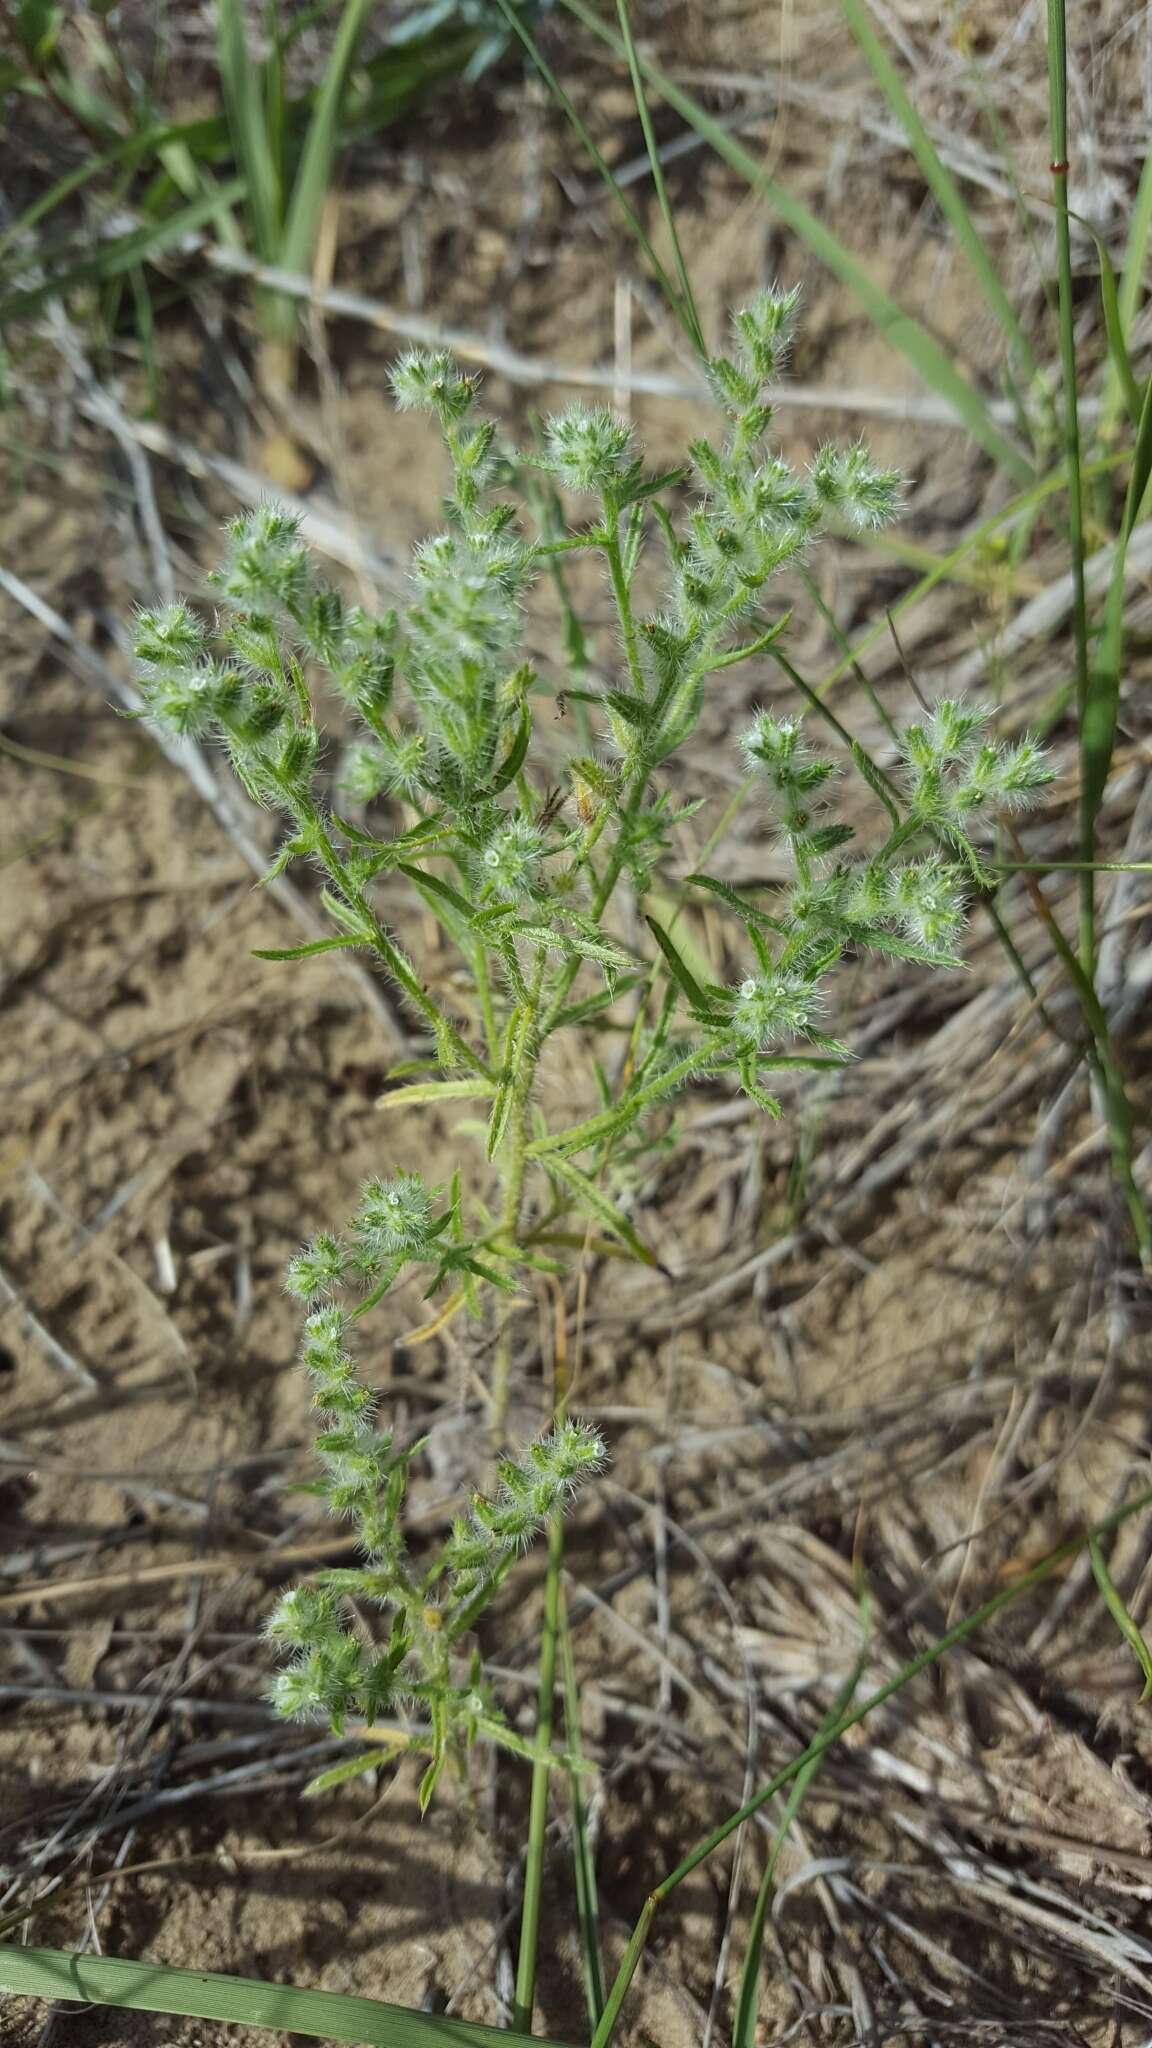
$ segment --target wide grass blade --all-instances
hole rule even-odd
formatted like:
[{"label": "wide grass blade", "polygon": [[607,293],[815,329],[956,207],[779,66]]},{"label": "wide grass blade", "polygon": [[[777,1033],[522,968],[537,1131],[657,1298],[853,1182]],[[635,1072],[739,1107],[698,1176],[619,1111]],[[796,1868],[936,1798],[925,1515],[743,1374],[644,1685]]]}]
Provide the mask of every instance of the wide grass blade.
[{"label": "wide grass blade", "polygon": [[[959,372],[950,356],[921,323],[908,313],[879,286],[865,265],[835,237],[822,221],[782,186],[728,130],[651,61],[639,59],[644,80],[772,206],[776,214],[856,296],[875,325],[910,362],[924,382],[944,400],[975,439],[1019,484],[1027,484],[1033,473],[1028,456],[999,426],[985,397]],[[585,0],[563,0],[569,11],[621,57],[626,54],[621,40]],[[498,0],[504,11],[508,0]]]},{"label": "wide grass blade", "polygon": [[0,1946],[0,1993],[127,2010],[165,2013],[288,2032],[341,2044],[358,2043],[367,2048],[503,2048],[508,2036],[495,2028],[444,2018],[359,1997],[273,1985],[254,1980],[173,1969],[163,1965],[41,1949]]},{"label": "wide grass blade", "polygon": [[273,151],[266,114],[264,94],[264,66],[253,60],[247,41],[243,0],[217,0],[217,55],[225,103],[237,164],[245,179],[252,242],[260,259],[274,263],[279,249],[283,212],[280,168]]},{"label": "wide grass blade", "polygon": [[897,68],[872,23],[866,0],[841,0],[850,27],[890,107],[903,128],[912,153],[928,187],[949,224],[979,284],[988,307],[1000,327],[1014,357],[1029,378],[1040,375],[1038,365],[994,263],[978,231],[958,185],[945,164],[905,87]]},{"label": "wide grass blade", "polygon": [[314,106],[301,158],[297,169],[276,261],[280,268],[304,273],[310,269],[320,215],[328,192],[334,158],[340,139],[340,123],[350,75],[373,0],[347,0],[337,35]]}]

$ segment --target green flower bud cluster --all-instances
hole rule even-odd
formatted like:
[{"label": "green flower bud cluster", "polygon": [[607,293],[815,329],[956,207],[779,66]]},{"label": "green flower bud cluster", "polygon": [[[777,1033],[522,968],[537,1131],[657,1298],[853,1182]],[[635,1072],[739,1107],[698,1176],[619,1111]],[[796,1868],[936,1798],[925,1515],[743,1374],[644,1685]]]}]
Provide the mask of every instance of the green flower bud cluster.
[{"label": "green flower bud cluster", "polygon": [[946,698],[938,702],[925,722],[910,725],[901,736],[901,758],[910,819],[957,841],[966,841],[998,810],[1020,811],[1031,807],[1054,774],[1044,751],[1030,736],[1013,746],[989,737],[989,713],[985,707]]},{"label": "green flower bud cluster", "polygon": [[[755,1070],[792,1039],[801,1039],[840,1059],[848,1050],[819,1030],[817,1021],[827,1002],[827,977],[847,950],[874,950],[936,966],[958,966],[957,945],[965,921],[967,892],[984,874],[971,836],[1000,806],[1026,807],[1051,777],[1045,755],[1031,738],[1009,747],[988,737],[988,711],[942,699],[926,720],[901,736],[900,756],[909,796],[908,810],[876,854],[862,861],[837,857],[854,836],[854,828],[828,818],[827,802],[837,771],[833,760],[812,750],[804,719],[759,711],[739,742],[746,764],[761,780],[795,869],[794,883],[772,913],[747,920],[759,970],[727,990],[714,991],[716,1007],[701,1017],[710,1027],[710,1056],[715,1065],[734,1058],[744,1086],[759,1101]],[[964,857],[960,862],[931,847],[908,859],[904,850],[934,835]]]},{"label": "green flower bud cluster", "polygon": [[457,1520],[445,1554],[451,1583],[455,1594],[471,1598],[482,1585],[494,1578],[508,1559],[527,1548],[557,1511],[569,1507],[581,1486],[601,1471],[607,1459],[603,1439],[592,1427],[574,1420],[564,1420],[547,1436],[532,1443],[520,1459],[502,1459],[498,1466],[499,1487],[493,1498],[475,1497],[469,1518]]},{"label": "green flower bud cluster", "polygon": [[[366,1183],[345,1237],[321,1233],[288,1262],[286,1288],[308,1308],[299,1351],[322,1420],[313,1445],[322,1470],[317,1488],[332,1515],[352,1520],[365,1562],[283,1594],[267,1625],[268,1638],[290,1659],[276,1678],[271,1696],[279,1712],[294,1718],[326,1718],[338,1734],[352,1716],[369,1723],[400,1701],[429,1710],[434,1761],[442,1762],[452,1744],[480,1730],[514,1748],[517,1741],[484,1699],[479,1712],[475,1671],[464,1684],[455,1668],[459,1645],[512,1563],[557,1512],[570,1508],[581,1486],[602,1468],[606,1452],[598,1433],[576,1420],[565,1420],[515,1458],[500,1460],[495,1497],[474,1499],[469,1519],[458,1520],[449,1539],[422,1571],[413,1568],[404,1536],[404,1510],[410,1466],[423,1445],[398,1448],[393,1433],[376,1424],[377,1397],[361,1377],[350,1346],[359,1320],[406,1263],[444,1258],[439,1244],[452,1211],[436,1215],[434,1195],[414,1173]],[[349,1623],[352,1599],[390,1611],[393,1627],[387,1647],[379,1650]],[[355,1285],[371,1289],[353,1308],[340,1298]]]}]

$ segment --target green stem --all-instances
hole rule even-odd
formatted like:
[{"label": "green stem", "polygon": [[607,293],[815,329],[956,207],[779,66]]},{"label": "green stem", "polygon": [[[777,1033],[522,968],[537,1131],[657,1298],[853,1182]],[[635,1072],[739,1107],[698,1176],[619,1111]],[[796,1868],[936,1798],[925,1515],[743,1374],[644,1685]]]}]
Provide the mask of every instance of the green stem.
[{"label": "green stem", "polygon": [[642,697],[646,694],[630,594],[619,539],[619,512],[615,504],[605,500],[604,547],[622,631],[629,674],[637,694]]},{"label": "green stem", "polygon": [[[508,1131],[502,1162],[503,1198],[500,1226],[501,1235],[513,1246],[519,1243],[527,1163],[530,1098],[539,1060],[542,1037],[539,1016],[546,959],[545,948],[538,949],[530,992],[528,1013],[519,1040],[521,1049],[513,1082]],[[493,1364],[492,1403],[492,1434],[497,1445],[503,1440],[509,1402],[511,1363],[511,1316],[504,1316]]]},{"label": "green stem", "polygon": [[750,1817],[829,1750],[847,1731],[861,1723],[875,1710],[1016,1599],[1040,1585],[1085,1548],[1091,1540],[1111,1532],[1152,1503],[1152,1489],[1147,1489],[1082,1535],[1065,1542],[938,1639],[862,1703],[813,1740],[811,1744],[715,1830],[652,1890],[644,1905],[613,1984],[600,2025],[593,2035],[591,2048],[606,2048],[646,1943],[648,1932],[657,1907]]},{"label": "green stem", "polygon": [[[1084,566],[1085,560],[1083,492],[1078,404],[1075,317],[1068,192],[1067,133],[1067,50],[1064,0],[1047,0],[1051,172],[1056,221],[1060,347],[1064,408],[1064,437],[1067,466],[1069,543],[1072,557],[1076,695],[1079,720],[1082,732],[1090,689],[1089,636]],[[1095,975],[1095,890],[1092,869],[1086,865],[1080,877],[1080,958],[1088,976]],[[1092,864],[1095,853],[1094,811],[1086,785],[1086,762],[1081,761],[1080,856],[1083,863]]]},{"label": "green stem", "polygon": [[556,1660],[564,1541],[563,1515],[557,1512],[549,1527],[548,1565],[539,1664],[539,1679],[535,1745],[539,1754],[532,1767],[530,1814],[512,2031],[530,2034],[533,2015],[550,1784]]},{"label": "green stem", "polygon": [[[599,2024],[605,2001],[600,1935],[600,1920],[594,1858],[589,1835],[580,1769],[569,1768],[569,1785],[571,1809],[573,1872],[589,2020],[592,2031]],[[580,1703],[564,1590],[561,1585],[559,1638],[562,1663],[566,1749],[577,1767],[581,1760]]]},{"label": "green stem", "polygon": [[482,943],[476,947],[474,958],[474,974],[490,1062],[494,1067],[499,1057],[499,1032],[494,1009],[486,952]]},{"label": "green stem", "polygon": [[437,1038],[447,1042],[463,1064],[489,1081],[494,1078],[491,1070],[461,1035],[420,982],[399,950],[388,936],[360,888],[352,881],[319,812],[311,807],[300,812],[300,825],[314,839],[317,850],[330,876],[350,905],[363,920],[372,944],[390,975],[431,1025]]}]

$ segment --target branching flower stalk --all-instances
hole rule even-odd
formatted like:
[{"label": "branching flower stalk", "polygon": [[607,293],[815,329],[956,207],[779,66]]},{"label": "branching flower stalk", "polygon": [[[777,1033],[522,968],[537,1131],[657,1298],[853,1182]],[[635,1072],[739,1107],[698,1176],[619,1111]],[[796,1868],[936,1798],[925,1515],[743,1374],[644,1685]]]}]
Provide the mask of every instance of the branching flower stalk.
[{"label": "branching flower stalk", "polygon": [[[689,447],[686,468],[650,475],[629,425],[604,409],[573,406],[547,422],[542,450],[519,460],[546,473],[549,502],[591,503],[591,520],[533,542],[520,531],[494,423],[477,413],[475,384],[445,354],[410,353],[393,372],[396,403],[435,417],[452,467],[444,531],[415,547],[404,615],[353,606],[318,576],[295,519],[270,504],[231,522],[212,627],[182,603],[142,612],[136,622],[137,670],[149,717],[170,732],[219,741],[248,794],[285,820],[271,875],[299,859],[319,868],[332,937],[264,958],[356,947],[373,956],[428,1037],[428,1055],[395,1070],[388,1105],[487,1104],[487,1157],[501,1194],[432,1189],[412,1172],[370,1182],[344,1236],[320,1235],[291,1262],[287,1284],[307,1308],[301,1356],[320,1410],[318,1487],[332,1513],[353,1518],[364,1562],[286,1595],[269,1627],[289,1656],[275,1695],[283,1712],[373,1723],[386,1708],[413,1711],[429,1756],[425,1800],[448,1758],[480,1735],[532,1754],[498,1714],[466,1641],[521,1549],[561,1513],[604,1460],[597,1433],[566,1417],[519,1457],[501,1457],[492,1494],[477,1498],[433,1559],[413,1562],[402,1529],[412,1447],[379,1426],[351,1346],[357,1323],[402,1279],[423,1268],[427,1293],[483,1321],[535,1271],[559,1272],[567,1217],[611,1235],[625,1255],[652,1263],[621,1193],[621,1138],[644,1145],[647,1119],[691,1083],[727,1076],[770,1115],[781,1109],[764,1080],[775,1070],[843,1065],[849,1050],[827,1027],[833,969],[865,950],[937,968],[955,968],[967,893],[987,879],[978,843],[998,811],[1027,807],[1050,774],[1036,745],[998,742],[983,708],[946,699],[899,736],[897,761],[883,776],[854,748],[889,830],[876,851],[858,856],[832,805],[840,769],[814,746],[803,718],[758,711],[739,744],[790,860],[791,881],[764,905],[706,872],[682,878],[683,898],[710,896],[734,915],[739,970],[727,984],[701,983],[654,917],[647,951],[620,942],[610,906],[625,876],[641,902],[683,816],[658,773],[695,731],[710,676],[764,653],[788,624],[763,610],[773,576],[805,558],[826,525],[865,531],[895,516],[900,483],[859,448],[821,447],[802,475],[770,448],[770,387],[787,360],[798,295],[771,290],[734,317],[732,353],[709,362],[719,430]],[[529,768],[535,706],[547,686],[523,654],[523,601],[536,574],[577,551],[601,558],[618,617],[620,670],[593,698],[582,656],[567,687],[588,710],[597,744],[569,762],[566,790],[538,787]],[[630,1059],[593,1114],[550,1127],[536,1083],[551,1038],[592,1025],[629,1031]],[[450,1017],[384,921],[377,890],[402,886],[439,922],[473,986],[472,1016]],[[358,728],[332,802],[317,697],[326,680]],[[503,1437],[511,1352],[505,1320],[492,1387],[495,1433]],[[351,1598],[390,1617],[384,1647],[351,1623]],[[639,569],[652,553],[656,605],[640,598]],[[388,800],[402,799],[415,823],[389,831]]]}]

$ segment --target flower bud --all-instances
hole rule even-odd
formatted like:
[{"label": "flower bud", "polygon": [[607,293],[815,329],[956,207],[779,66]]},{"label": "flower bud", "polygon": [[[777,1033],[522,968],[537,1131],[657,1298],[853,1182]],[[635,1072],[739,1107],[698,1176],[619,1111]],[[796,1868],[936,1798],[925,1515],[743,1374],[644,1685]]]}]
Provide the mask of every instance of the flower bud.
[{"label": "flower bud", "polygon": [[593,408],[575,405],[548,420],[545,431],[545,465],[566,489],[582,494],[609,493],[622,478],[633,460],[633,430],[629,424],[603,407]]}]

